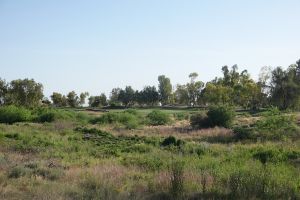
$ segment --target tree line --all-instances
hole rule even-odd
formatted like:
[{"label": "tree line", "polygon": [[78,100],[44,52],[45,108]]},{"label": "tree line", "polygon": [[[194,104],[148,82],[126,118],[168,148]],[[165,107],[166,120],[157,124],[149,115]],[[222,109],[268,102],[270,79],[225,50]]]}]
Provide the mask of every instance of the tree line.
[{"label": "tree line", "polygon": [[45,105],[57,107],[80,107],[84,106],[87,100],[90,107],[119,106],[129,107],[136,106],[144,107],[145,106],[156,106],[160,105],[165,106],[169,105],[176,106],[188,106],[190,107],[216,105],[228,105],[242,107],[242,108],[256,110],[263,107],[275,106],[281,109],[300,109],[300,59],[294,64],[290,65],[286,70],[279,66],[274,69],[270,67],[263,67],[260,72],[258,81],[253,80],[247,70],[239,72],[237,64],[231,67],[225,66],[222,67],[222,76],[214,79],[206,83],[198,80],[198,75],[195,71],[189,75],[189,81],[185,84],[172,85],[170,78],[164,75],[158,76],[158,87],[154,86],[146,86],[141,90],[135,90],[130,86],[126,86],[124,89],[120,88],[113,88],[108,98],[103,92],[97,96],[90,96],[88,92],[77,94],[74,90],[65,95],[54,91],[50,98],[50,100],[43,95],[43,85],[34,81],[33,79],[14,80],[10,82],[0,79],[0,105],[14,105],[28,107],[33,107],[41,105]]}]

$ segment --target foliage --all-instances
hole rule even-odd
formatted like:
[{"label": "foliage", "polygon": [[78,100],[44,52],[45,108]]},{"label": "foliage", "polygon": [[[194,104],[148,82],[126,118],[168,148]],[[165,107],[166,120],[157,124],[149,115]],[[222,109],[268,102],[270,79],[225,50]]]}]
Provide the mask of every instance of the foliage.
[{"label": "foliage", "polygon": [[291,65],[285,72],[282,68],[278,67],[272,71],[271,83],[270,87],[271,91],[270,90],[271,96],[272,104],[280,108],[281,109],[286,109],[290,108],[294,109],[299,107],[299,103],[300,93],[299,91],[300,87],[300,77],[299,79],[300,74],[296,72],[299,71],[300,66],[298,65]]},{"label": "foliage", "polygon": [[88,92],[84,92],[80,94],[79,99],[79,105],[83,106],[85,104],[85,100],[89,95],[89,93]]},{"label": "foliage", "polygon": [[174,113],[174,117],[175,119],[180,121],[184,120],[188,120],[190,116],[189,113],[183,112],[177,112],[179,113]]},{"label": "foliage", "polygon": [[68,104],[66,96],[63,95],[59,93],[55,92],[53,92],[53,93],[50,97],[52,101],[54,106],[57,107],[62,107],[67,106],[67,102]]},{"label": "foliage", "polygon": [[89,121],[93,124],[117,124],[119,123],[123,125],[128,129],[134,129],[136,128],[140,125],[142,125],[142,121],[141,120],[135,112],[130,110],[126,110],[128,111],[117,113],[106,113],[102,115],[91,120]]},{"label": "foliage", "polygon": [[99,96],[90,96],[89,101],[89,105],[90,107],[94,107],[107,106],[108,104],[106,95],[103,93]]},{"label": "foliage", "polygon": [[202,113],[197,113],[191,116],[190,121],[191,126],[197,128],[203,128],[219,126],[221,127],[230,128],[233,122],[233,120],[235,116],[233,109],[227,106],[214,106],[209,108],[209,110],[206,115]]},{"label": "foliage", "polygon": [[122,88],[119,92],[118,99],[118,101],[122,102],[125,107],[129,107],[130,106],[134,103],[135,97],[135,93],[131,86],[126,86],[124,90]]},{"label": "foliage", "polygon": [[213,106],[215,107],[210,107],[210,108],[207,114],[209,122],[209,125],[212,127],[217,126],[221,126],[227,128],[231,127],[235,114],[234,110],[230,107],[226,106]]},{"label": "foliage", "polygon": [[143,90],[135,92],[135,98],[138,104],[139,103],[141,105],[149,105],[153,106],[157,104],[159,100],[159,93],[157,91],[155,86],[145,86]]},{"label": "foliage", "polygon": [[31,113],[28,109],[21,107],[17,107],[13,105],[10,106],[0,107],[0,123],[5,123],[12,124],[17,122],[21,122],[30,121],[31,119]]},{"label": "foliage", "polygon": [[296,124],[296,120],[295,116],[291,115],[282,114],[279,110],[275,108],[266,113],[264,117],[255,124],[256,130],[260,133],[260,137],[263,139],[269,139],[280,140],[286,137],[292,138],[296,138],[299,137],[300,130]]},{"label": "foliage", "polygon": [[166,105],[170,103],[171,102],[172,88],[171,82],[170,79],[163,75],[162,75],[158,77],[159,84],[158,88],[160,103],[161,101],[162,105]]},{"label": "foliage", "polygon": [[73,92],[69,92],[67,95],[67,102],[69,106],[75,108],[73,107],[77,107],[80,103],[80,99],[75,92],[76,91],[71,91]]},{"label": "foliage", "polygon": [[164,125],[168,124],[170,121],[170,116],[166,113],[163,112],[159,110],[154,110],[147,115],[148,124],[153,126]]},{"label": "foliage", "polygon": [[77,113],[73,111],[69,111],[60,109],[44,108],[37,108],[32,111],[33,117],[33,121],[36,122],[42,123],[47,122],[52,122],[61,120],[63,121],[67,121],[74,120],[82,122],[88,120],[89,117],[86,115],[81,113]]},{"label": "foliage", "polygon": [[194,128],[206,128],[210,126],[208,117],[207,116],[207,115],[201,112],[197,113],[196,113],[192,115],[191,114],[190,121],[190,125]]},{"label": "foliage", "polygon": [[6,104],[12,104],[18,106],[31,107],[38,106],[43,97],[43,85],[39,83],[37,83],[32,79],[23,79],[25,80],[17,79],[19,80],[15,80],[11,81],[8,87],[7,93],[5,99],[6,97]]},{"label": "foliage", "polygon": [[181,146],[183,143],[183,141],[179,139],[178,141],[174,136],[170,136],[166,138],[162,141],[161,146],[165,147],[166,146],[172,146],[170,145],[177,146]]},{"label": "foliage", "polygon": [[190,82],[184,85],[178,85],[176,86],[175,97],[176,101],[180,104],[186,104],[190,106],[195,106],[200,104],[201,102],[201,94],[204,84],[204,83],[200,81],[196,81],[196,79],[198,76],[198,74],[194,72],[189,75],[190,81]]},{"label": "foliage", "polygon": [[171,164],[170,171],[171,175],[170,186],[170,192],[172,199],[176,200],[177,199],[184,199],[184,162],[180,161],[173,161]]},{"label": "foliage", "polygon": [[26,175],[27,170],[23,167],[21,166],[17,166],[13,168],[8,172],[8,178],[19,178]]}]

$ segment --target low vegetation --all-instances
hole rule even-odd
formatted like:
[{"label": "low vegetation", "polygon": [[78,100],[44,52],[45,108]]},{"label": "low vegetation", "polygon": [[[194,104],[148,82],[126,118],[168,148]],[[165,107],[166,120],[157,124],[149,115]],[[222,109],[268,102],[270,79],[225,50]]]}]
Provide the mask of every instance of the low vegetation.
[{"label": "low vegetation", "polygon": [[[28,109],[13,107],[2,107],[12,113],[21,111],[27,113],[25,120],[3,121],[0,125],[0,199],[7,199],[299,199],[300,170],[299,166],[300,152],[299,134],[295,114],[283,112],[273,109],[257,114],[243,114],[235,115],[230,107],[213,107],[209,111],[181,110],[177,111],[161,110],[111,110],[98,116],[90,115],[81,111],[76,111],[44,108],[34,109]],[[215,123],[203,126],[203,120],[209,119]],[[160,134],[159,128],[166,132],[167,128],[171,130],[168,135]],[[232,133],[227,128],[212,128],[216,126],[232,127]],[[190,128],[188,118],[191,118],[191,125],[196,122],[196,126]],[[136,126],[129,126],[132,120],[136,122]],[[201,116],[196,121],[194,116]]]}]

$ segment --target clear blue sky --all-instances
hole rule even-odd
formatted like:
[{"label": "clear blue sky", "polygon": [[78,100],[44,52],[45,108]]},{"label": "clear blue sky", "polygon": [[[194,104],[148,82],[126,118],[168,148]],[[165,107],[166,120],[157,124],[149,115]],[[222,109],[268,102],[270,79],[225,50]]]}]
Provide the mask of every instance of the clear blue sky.
[{"label": "clear blue sky", "polygon": [[222,65],[229,65],[238,64],[240,70],[247,68],[253,77],[257,77],[260,68],[265,65],[286,67],[300,58],[300,0],[165,0],[100,0],[96,1],[54,0],[45,1],[35,0],[0,0],[0,77],[9,81],[13,79],[24,78],[32,78],[44,84],[45,93],[48,97],[53,91],[65,93],[73,90],[77,92],[88,91],[94,95],[104,92],[108,93],[114,87],[122,87],[130,85],[137,89],[141,89],[144,85],[157,85],[157,75],[164,74],[171,78],[172,83],[184,83],[188,81],[187,75],[192,72],[198,72],[201,81],[208,81],[220,75]]}]

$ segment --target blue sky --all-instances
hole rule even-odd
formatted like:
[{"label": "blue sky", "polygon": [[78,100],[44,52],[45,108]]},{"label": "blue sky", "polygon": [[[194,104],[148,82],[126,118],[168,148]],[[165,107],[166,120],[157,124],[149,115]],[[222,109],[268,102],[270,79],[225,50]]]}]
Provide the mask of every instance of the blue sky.
[{"label": "blue sky", "polygon": [[188,73],[197,72],[201,81],[208,81],[221,74],[221,66],[226,65],[231,66],[237,63],[240,70],[247,69],[255,79],[262,66],[281,66],[286,67],[300,58],[300,0],[292,0],[180,0],[100,0],[96,1],[54,0],[49,1],[31,0],[0,0],[0,77],[9,81],[18,78],[32,78],[44,84],[44,90],[47,97],[54,91],[66,93],[72,90],[79,92],[88,91],[94,95],[104,92],[108,93],[114,87],[122,87],[130,85],[139,90],[146,85],[157,85],[157,76],[163,74],[170,77],[173,84],[188,82]]}]

